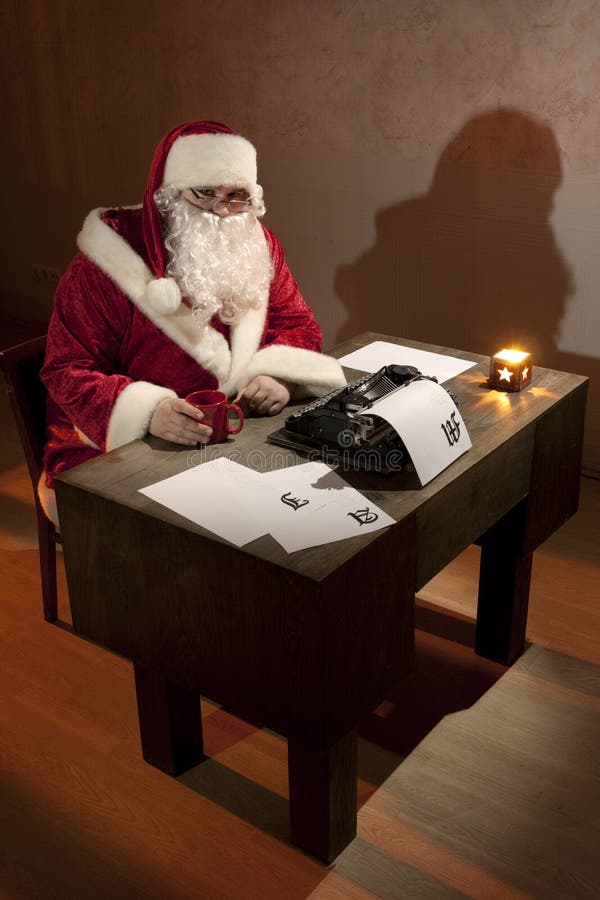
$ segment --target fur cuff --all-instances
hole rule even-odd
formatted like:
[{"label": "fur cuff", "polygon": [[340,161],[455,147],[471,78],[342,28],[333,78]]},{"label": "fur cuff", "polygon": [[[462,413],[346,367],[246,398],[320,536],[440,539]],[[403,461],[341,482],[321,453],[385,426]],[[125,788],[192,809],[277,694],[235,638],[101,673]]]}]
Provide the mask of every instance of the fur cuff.
[{"label": "fur cuff", "polygon": [[158,403],[165,398],[176,398],[177,394],[172,390],[150,383],[141,381],[129,383],[119,395],[112,409],[108,425],[105,448],[109,451],[141,437],[147,433],[149,423]]},{"label": "fur cuff", "polygon": [[317,352],[285,345],[272,345],[256,352],[251,359],[247,368],[238,378],[236,387],[239,391],[254,377],[259,374],[268,375],[298,385],[299,389],[294,392],[294,396],[310,395],[315,396],[322,396],[346,384],[346,380],[339,362],[334,358]]}]

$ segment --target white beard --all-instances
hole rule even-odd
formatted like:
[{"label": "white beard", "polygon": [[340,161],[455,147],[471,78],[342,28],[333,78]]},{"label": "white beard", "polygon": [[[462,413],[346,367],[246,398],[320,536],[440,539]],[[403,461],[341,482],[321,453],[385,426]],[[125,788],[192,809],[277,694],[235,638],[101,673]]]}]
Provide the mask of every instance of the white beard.
[{"label": "white beard", "polygon": [[269,250],[261,225],[252,211],[221,218],[211,212],[197,208],[183,199],[173,201],[166,213],[167,230],[165,244],[170,257],[166,273],[176,280],[184,297],[191,301],[194,318],[200,326],[205,326],[217,312],[222,321],[230,324],[239,320],[249,308],[255,308],[266,302],[273,273]]}]

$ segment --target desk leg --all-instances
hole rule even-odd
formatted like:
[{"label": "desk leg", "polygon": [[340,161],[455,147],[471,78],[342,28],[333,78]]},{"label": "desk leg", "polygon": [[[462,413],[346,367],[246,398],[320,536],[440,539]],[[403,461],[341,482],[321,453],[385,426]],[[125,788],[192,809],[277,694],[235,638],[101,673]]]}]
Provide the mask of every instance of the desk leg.
[{"label": "desk leg", "polygon": [[481,556],[475,646],[476,653],[482,656],[505,665],[511,665],[524,651],[532,561],[532,553],[524,554],[522,550],[527,513],[527,503],[523,501],[507,514],[481,538]]},{"label": "desk leg", "polygon": [[344,849],[356,835],[357,783],[357,736],[354,730],[330,747],[316,749],[310,748],[293,738],[288,738],[288,758],[291,836],[292,842],[317,857],[329,863]]},{"label": "desk leg", "polygon": [[204,758],[199,694],[187,690],[169,681],[159,674],[134,662],[134,670],[142,753],[145,760],[168,774],[175,776],[201,762]]}]

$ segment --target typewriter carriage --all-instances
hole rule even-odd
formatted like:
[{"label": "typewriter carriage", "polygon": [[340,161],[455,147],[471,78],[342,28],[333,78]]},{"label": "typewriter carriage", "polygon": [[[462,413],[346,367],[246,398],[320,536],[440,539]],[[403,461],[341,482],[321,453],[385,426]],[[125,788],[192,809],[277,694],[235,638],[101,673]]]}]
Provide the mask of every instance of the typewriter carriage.
[{"label": "typewriter carriage", "polygon": [[376,401],[406,387],[415,381],[425,379],[437,381],[411,366],[388,365],[373,373],[368,374],[333,392],[315,400],[288,416],[284,427],[268,436],[269,442],[311,454],[318,453],[329,462],[338,462],[343,469],[365,469],[385,474],[412,469],[410,457],[399,435],[387,421],[368,411]]}]

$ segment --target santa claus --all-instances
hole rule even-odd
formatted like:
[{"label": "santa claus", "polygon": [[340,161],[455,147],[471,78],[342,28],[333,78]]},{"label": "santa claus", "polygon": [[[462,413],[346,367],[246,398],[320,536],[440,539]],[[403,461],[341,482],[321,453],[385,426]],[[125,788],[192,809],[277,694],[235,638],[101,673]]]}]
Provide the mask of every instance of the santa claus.
[{"label": "santa claus", "polygon": [[47,355],[41,376],[48,392],[48,439],[40,495],[45,510],[56,521],[53,476],[92,457],[150,433],[179,444],[192,445],[207,442],[212,431],[201,421],[202,413],[181,399],[195,390],[217,388],[258,414],[275,415],[288,403],[291,394],[322,395],[345,383],[338,361],[320,353],[321,332],[287,266],[280,242],[259,220],[265,211],[262,188],[257,184],[256,149],[246,140],[221,123],[202,121],[179,125],[162,139],[154,156],[142,206],[94,210],[87,218],[78,237],[79,252],[58,285],[48,333]]}]

